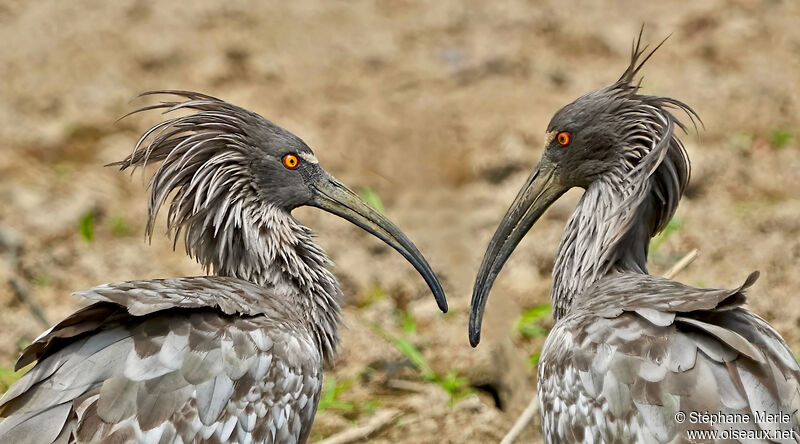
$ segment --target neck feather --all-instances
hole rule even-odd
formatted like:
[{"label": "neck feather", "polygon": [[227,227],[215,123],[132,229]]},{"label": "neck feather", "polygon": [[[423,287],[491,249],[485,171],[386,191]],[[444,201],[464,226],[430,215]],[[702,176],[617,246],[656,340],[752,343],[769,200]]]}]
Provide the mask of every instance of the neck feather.
[{"label": "neck feather", "polygon": [[[665,227],[676,211],[679,199],[688,181],[688,161],[681,145],[676,145],[662,156],[654,169],[635,167],[625,160],[620,161],[620,165],[593,182],[587,189],[567,225],[556,255],[553,273],[554,283],[550,293],[554,308],[554,317],[557,321],[568,312],[574,298],[604,276],[618,272],[647,273],[646,263],[650,239]],[[651,152],[648,157],[659,153]]]},{"label": "neck feather", "polygon": [[[341,313],[340,305],[341,291],[337,280],[328,268],[331,263],[324,251],[314,240],[313,232],[301,224],[287,212],[270,206],[265,208],[258,205],[244,205],[227,216],[232,220],[225,230],[218,230],[213,227],[192,227],[187,230],[187,245],[203,246],[199,248],[188,249],[188,253],[217,275],[233,277],[249,281],[270,290],[276,297],[287,298],[300,305],[325,359],[329,361],[335,356]],[[204,239],[190,239],[193,232]]]},{"label": "neck feather", "polygon": [[626,272],[647,273],[646,262],[650,238],[662,230],[673,216],[690,177],[690,163],[683,145],[675,133],[675,127],[684,128],[666,108],[671,106],[686,111],[690,117],[695,115],[688,106],[672,99],[646,96],[636,96],[642,103],[631,116],[631,125],[620,142],[618,149],[622,153],[617,164],[591,183],[569,221],[557,252],[553,273],[554,281],[551,293],[556,321],[569,311],[574,298],[602,277],[614,272]]},{"label": "neck feather", "polygon": [[612,182],[601,179],[595,182],[587,189],[578,206],[569,220],[559,246],[554,267],[553,276],[554,282],[551,291],[555,319],[562,317],[572,304],[572,299],[602,277],[612,272],[623,271],[646,273],[646,262],[650,233],[643,230],[641,225],[627,223],[631,213],[636,214],[641,211],[621,212],[621,194]]}]

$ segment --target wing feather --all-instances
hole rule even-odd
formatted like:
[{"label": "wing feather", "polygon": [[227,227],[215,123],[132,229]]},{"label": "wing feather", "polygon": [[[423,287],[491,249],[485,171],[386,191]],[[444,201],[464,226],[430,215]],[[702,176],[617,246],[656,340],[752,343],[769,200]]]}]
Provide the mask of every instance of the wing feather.
[{"label": "wing feather", "polygon": [[43,442],[49,443],[54,442],[61,434],[72,408],[68,402],[51,408],[22,413],[0,423],[0,436],[4,442],[22,444],[35,444]]},{"label": "wing feather", "polygon": [[[539,363],[539,391],[544,413],[544,429],[547,442],[559,442],[577,436],[575,430],[581,430],[579,442],[606,441],[669,442],[676,439],[686,439],[686,428],[710,429],[732,426],[728,424],[676,423],[676,412],[717,412],[741,414],[750,420],[734,426],[743,430],[782,432],[793,431],[800,437],[800,368],[780,335],[759,317],[741,307],[746,301],[744,293],[758,275],[752,274],[741,287],[732,290],[696,288],[647,275],[619,275],[606,278],[594,285],[591,295],[582,295],[567,315],[559,321],[547,338]],[[769,420],[781,414],[790,416],[789,422]],[[578,405],[574,414],[560,406]]]},{"label": "wing feather", "polygon": [[[316,408],[322,377],[322,354],[308,330],[288,327],[300,325],[297,307],[265,306],[272,298],[263,289],[247,284],[237,288],[238,280],[210,277],[109,284],[82,293],[98,302],[73,314],[42,336],[23,353],[20,363],[40,361],[0,399],[0,414],[7,418],[0,423],[0,442],[9,437],[28,436],[31,430],[38,430],[35,442],[68,442],[75,437],[88,442],[124,442],[128,440],[154,442],[210,440],[224,442],[305,442]],[[261,310],[253,314],[234,311],[259,298]]]}]

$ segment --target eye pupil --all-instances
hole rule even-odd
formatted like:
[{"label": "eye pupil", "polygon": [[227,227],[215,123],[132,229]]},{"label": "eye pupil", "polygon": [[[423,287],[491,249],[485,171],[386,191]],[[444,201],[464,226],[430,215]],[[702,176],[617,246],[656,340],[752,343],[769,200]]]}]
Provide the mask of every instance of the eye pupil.
[{"label": "eye pupil", "polygon": [[569,133],[565,132],[559,132],[556,139],[561,146],[565,146],[569,144],[571,139]]},{"label": "eye pupil", "polygon": [[283,157],[282,161],[285,167],[291,169],[293,169],[297,167],[299,162],[298,158],[294,155],[292,154],[288,154]]}]

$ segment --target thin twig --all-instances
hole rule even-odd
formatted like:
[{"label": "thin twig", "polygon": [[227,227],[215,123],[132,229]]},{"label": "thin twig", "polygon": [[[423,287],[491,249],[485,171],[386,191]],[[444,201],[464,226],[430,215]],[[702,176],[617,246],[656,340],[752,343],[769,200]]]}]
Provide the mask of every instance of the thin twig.
[{"label": "thin twig", "polygon": [[18,299],[19,299],[26,305],[37,320],[41,323],[43,327],[47,328],[51,326],[51,324],[48,320],[41,307],[36,302],[31,295],[29,289],[17,279],[11,278],[8,282]]},{"label": "thin twig", "polygon": [[425,393],[429,391],[432,385],[412,381],[408,381],[400,379],[390,379],[386,382],[386,386],[392,389],[399,390],[416,393]]},{"label": "thin twig", "polygon": [[347,444],[368,439],[371,435],[377,432],[392,422],[400,416],[402,412],[398,410],[390,409],[384,409],[378,411],[364,424],[355,428],[349,429],[318,442],[316,444]]},{"label": "thin twig", "polygon": [[663,276],[663,277],[667,279],[671,279],[680,272],[693,262],[699,255],[699,251],[695,248],[688,253],[684,256],[669,269]]},{"label": "thin twig", "polygon": [[529,423],[538,413],[539,409],[539,402],[537,394],[535,392],[528,405],[518,418],[515,423],[509,431],[503,438],[499,444],[513,444]]}]

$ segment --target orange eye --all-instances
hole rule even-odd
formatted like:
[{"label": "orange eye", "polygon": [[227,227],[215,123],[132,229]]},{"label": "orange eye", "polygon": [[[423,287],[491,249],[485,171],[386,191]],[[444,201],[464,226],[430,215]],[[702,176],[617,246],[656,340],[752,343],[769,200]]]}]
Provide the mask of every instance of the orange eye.
[{"label": "orange eye", "polygon": [[562,132],[564,131],[557,133],[556,139],[560,146],[565,146],[569,144],[571,140],[571,135],[567,132]]},{"label": "orange eye", "polygon": [[282,162],[285,167],[289,169],[296,169],[299,164],[299,160],[297,156],[293,154],[287,154],[282,158]]}]

